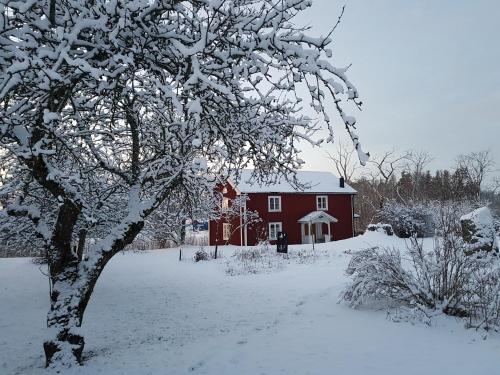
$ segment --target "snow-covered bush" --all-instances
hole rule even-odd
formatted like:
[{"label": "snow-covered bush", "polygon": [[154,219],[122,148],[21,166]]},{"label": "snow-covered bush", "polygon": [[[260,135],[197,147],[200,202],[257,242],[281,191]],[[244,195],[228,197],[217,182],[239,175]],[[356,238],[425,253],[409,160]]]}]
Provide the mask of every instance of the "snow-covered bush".
[{"label": "snow-covered bush", "polygon": [[194,261],[196,262],[209,260],[209,254],[202,248],[198,250],[197,250],[194,256]]},{"label": "snow-covered bush", "polygon": [[435,226],[432,209],[432,205],[420,203],[411,203],[405,204],[392,200],[387,202],[376,216],[383,222],[391,225],[396,235],[401,238],[408,238],[414,235],[418,237],[429,237],[434,235]]},{"label": "snow-covered bush", "polygon": [[460,219],[464,241],[466,242],[467,246],[466,252],[470,254],[477,251],[485,251],[487,252],[492,251],[498,254],[499,250],[493,220],[490,211],[487,207],[481,207],[461,217]]},{"label": "snow-covered bush", "polygon": [[[297,261],[297,263],[303,264],[307,264],[315,262],[319,254],[315,251],[310,248],[307,249],[291,250],[290,250],[288,255],[289,259],[292,259]],[[324,253],[320,255],[325,255]]]},{"label": "snow-covered bush", "polygon": [[412,237],[406,249],[373,247],[354,254],[346,271],[350,278],[350,282],[340,297],[354,307],[377,301],[392,307],[402,306],[423,311],[442,311],[444,314],[469,318],[469,326],[500,329],[500,263],[498,258],[487,253],[480,252],[467,256],[465,250],[466,246],[458,233],[457,220],[449,220],[452,210],[442,209],[441,216],[440,237],[436,237],[432,249],[424,249],[422,241]]},{"label": "snow-covered bush", "polygon": [[254,274],[266,272],[270,272],[283,269],[289,264],[293,263],[298,264],[308,264],[316,262],[318,258],[330,257],[332,253],[328,249],[318,250],[314,250],[310,247],[302,248],[289,248],[289,253],[277,253],[276,248],[269,245],[269,243],[265,241],[254,247],[243,248],[239,250],[226,260],[226,274],[231,275]]},{"label": "snow-covered bush", "polygon": [[219,259],[224,257],[224,253],[222,249],[220,247],[216,249],[213,249],[215,250],[209,252],[209,259]]},{"label": "snow-covered bush", "polygon": [[471,273],[470,288],[464,299],[464,304],[471,313],[469,316],[468,326],[476,328],[481,327],[488,329],[500,330],[500,267],[497,265],[493,267],[481,267],[475,270]]},{"label": "snow-covered bush", "polygon": [[265,272],[268,272],[275,269],[282,269],[285,265],[284,257],[275,253],[275,252],[270,249],[269,244],[264,242],[255,247],[248,248],[244,248],[234,253],[232,257],[226,261],[226,273],[229,275],[254,274]]},{"label": "snow-covered bush", "polygon": [[367,230],[370,231],[379,232],[387,234],[388,236],[392,236],[394,233],[394,231],[391,225],[390,224],[378,223],[376,224],[370,224],[367,226]]},{"label": "snow-covered bush", "polygon": [[494,219],[493,226],[494,224],[495,231],[497,236],[500,237],[500,220],[496,219]]}]

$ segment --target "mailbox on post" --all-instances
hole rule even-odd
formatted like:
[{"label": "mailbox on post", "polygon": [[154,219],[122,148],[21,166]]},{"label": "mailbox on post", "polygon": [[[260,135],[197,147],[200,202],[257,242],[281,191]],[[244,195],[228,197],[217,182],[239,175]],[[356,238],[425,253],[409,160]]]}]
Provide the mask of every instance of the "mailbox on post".
[{"label": "mailbox on post", "polygon": [[288,237],[287,233],[283,232],[278,232],[277,235],[277,252],[280,253],[287,253],[288,251]]}]

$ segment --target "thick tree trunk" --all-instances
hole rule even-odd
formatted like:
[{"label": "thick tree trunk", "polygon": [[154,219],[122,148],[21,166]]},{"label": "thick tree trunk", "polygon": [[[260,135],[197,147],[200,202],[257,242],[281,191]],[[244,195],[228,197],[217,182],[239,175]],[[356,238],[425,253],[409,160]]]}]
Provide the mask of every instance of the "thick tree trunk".
[{"label": "thick tree trunk", "polygon": [[64,272],[52,278],[51,306],[47,318],[47,326],[49,326],[51,338],[44,342],[44,348],[47,367],[58,367],[56,366],[68,367],[81,364],[84,345],[84,337],[78,332],[81,325],[84,311],[88,301],[88,297],[85,291],[89,285],[89,280],[85,280],[78,276],[78,267],[76,266],[66,268]]},{"label": "thick tree trunk", "polygon": [[124,229],[121,237],[115,238],[107,251],[101,251],[99,257],[88,260],[79,261],[77,257],[67,257],[64,262],[55,263],[59,268],[51,266],[52,291],[50,296],[51,304],[47,319],[47,325],[51,331],[52,336],[44,342],[44,348],[46,359],[46,366],[53,368],[69,367],[81,364],[85,341],[79,329],[82,323],[84,313],[98,279],[108,261],[134,239],[145,223],[141,221],[129,225]]},{"label": "thick tree trunk", "polygon": [[46,360],[46,367],[53,368],[60,367],[64,368],[82,364],[82,354],[84,346],[84,338],[69,328],[58,328],[58,332],[54,338],[44,342],[44,349]]}]

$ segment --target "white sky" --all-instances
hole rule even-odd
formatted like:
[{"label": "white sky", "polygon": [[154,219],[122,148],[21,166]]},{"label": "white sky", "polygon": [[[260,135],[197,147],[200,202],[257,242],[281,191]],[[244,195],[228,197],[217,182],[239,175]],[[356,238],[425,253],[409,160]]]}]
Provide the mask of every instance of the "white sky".
[{"label": "white sky", "polygon": [[[296,23],[313,26],[312,33],[325,35],[335,23],[345,2],[347,6],[342,22],[333,37],[334,66],[353,64],[348,76],[356,86],[364,103],[363,113],[354,109],[350,112],[358,119],[358,134],[365,150],[375,154],[394,148],[401,150],[420,150],[428,152],[435,158],[429,169],[452,168],[456,157],[461,153],[489,149],[500,167],[500,0],[442,0],[438,1],[396,0],[313,0],[313,7],[305,12]],[[320,150],[304,146],[303,158],[306,162],[305,169],[320,170],[333,170],[325,156],[325,149],[334,150],[333,144]],[[337,137],[345,140],[345,132],[338,121]]]}]

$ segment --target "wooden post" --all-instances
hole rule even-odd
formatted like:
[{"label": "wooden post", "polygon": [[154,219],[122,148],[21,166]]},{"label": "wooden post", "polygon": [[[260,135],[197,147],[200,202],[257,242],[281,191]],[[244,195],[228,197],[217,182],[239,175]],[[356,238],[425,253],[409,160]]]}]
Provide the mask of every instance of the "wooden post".
[{"label": "wooden post", "polygon": [[312,233],[311,222],[309,222],[309,232],[311,239],[313,248],[313,252],[315,248],[315,232],[314,234]]},{"label": "wooden post", "polygon": [[179,261],[183,260],[182,259],[182,250],[183,249],[179,248]]},{"label": "wooden post", "polygon": [[56,2],[55,0],[51,0],[49,6],[49,20],[52,26],[54,27],[55,25],[55,20],[56,6]]}]

